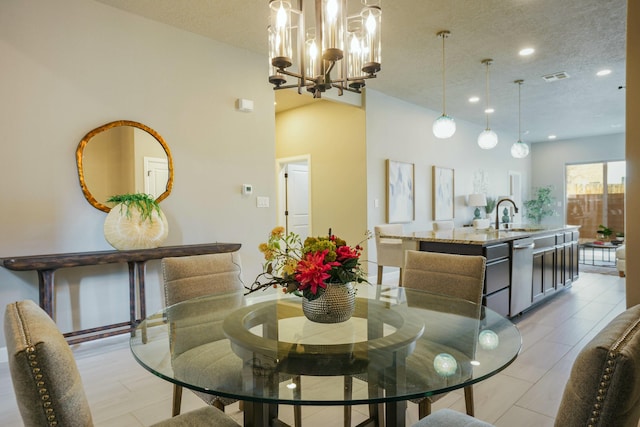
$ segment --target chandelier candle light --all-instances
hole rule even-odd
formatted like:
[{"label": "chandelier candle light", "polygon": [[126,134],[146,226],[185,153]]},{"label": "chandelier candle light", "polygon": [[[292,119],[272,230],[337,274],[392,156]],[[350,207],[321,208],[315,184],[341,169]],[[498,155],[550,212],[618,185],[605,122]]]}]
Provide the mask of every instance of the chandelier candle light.
[{"label": "chandelier candle light", "polygon": [[512,145],[511,149],[511,153],[514,158],[525,158],[529,153],[529,146],[521,140],[521,86],[524,81],[522,80],[517,80],[513,82],[518,84],[518,140]]},{"label": "chandelier candle light", "polygon": [[496,133],[490,129],[489,122],[490,107],[489,104],[489,67],[493,61],[492,59],[484,59],[481,63],[486,65],[486,107],[485,111],[486,119],[486,129],[479,134],[477,141],[479,146],[483,149],[491,149],[495,147],[498,143],[498,137]]},{"label": "chandelier candle light", "polygon": [[[304,88],[316,98],[320,98],[322,93],[333,87],[342,95],[344,90],[360,93],[366,79],[374,78],[381,69],[381,13],[380,0],[362,0],[363,8],[357,16],[346,17],[347,0],[315,0],[315,27],[305,32],[305,11],[303,11],[303,0],[299,0],[299,9],[292,8],[289,0],[270,0],[269,4],[271,13],[270,26],[268,27],[270,68],[269,82],[274,85],[274,90],[297,88],[300,95]],[[293,77],[296,83],[287,85],[287,77]],[[294,55],[294,41],[296,46]]]},{"label": "chandelier candle light", "polygon": [[450,34],[450,32],[445,30],[437,33],[437,36],[441,38],[443,46],[442,53],[442,79],[443,93],[442,97],[443,101],[442,114],[433,124],[432,128],[434,136],[440,139],[446,139],[451,137],[456,132],[456,125],[454,119],[447,115],[446,114],[446,105],[445,98],[446,100],[445,77],[445,40]]}]

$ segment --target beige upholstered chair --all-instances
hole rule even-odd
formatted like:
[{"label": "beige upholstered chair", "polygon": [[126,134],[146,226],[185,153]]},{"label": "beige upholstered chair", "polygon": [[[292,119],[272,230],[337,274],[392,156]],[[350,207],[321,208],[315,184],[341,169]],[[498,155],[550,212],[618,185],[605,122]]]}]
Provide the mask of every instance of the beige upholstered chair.
[{"label": "beige upholstered chair", "polygon": [[625,277],[626,273],[626,246],[627,245],[623,244],[616,248],[616,266],[620,277]]},{"label": "beige upholstered chair", "polygon": [[[614,426],[619,427],[637,427],[640,415],[640,305],[636,305],[617,316],[594,337],[580,352],[573,365],[560,405],[555,421],[555,426],[560,427],[587,426],[602,427]],[[455,411],[442,409],[417,422],[414,427],[445,427],[457,426],[484,427],[490,425]]]},{"label": "beige upholstered chair", "polygon": [[[92,417],[80,376],[72,351],[52,319],[36,304],[31,299],[8,304],[5,311],[4,326],[11,375],[17,402],[25,427],[59,426],[70,427],[89,427],[93,425]],[[239,426],[236,422],[216,408],[208,406],[167,420],[154,425],[156,427],[185,426]]]},{"label": "beige upholstered chair", "polygon": [[396,267],[400,268],[400,278],[402,275],[402,269],[404,262],[404,256],[403,243],[401,239],[380,238],[380,235],[400,235],[404,232],[402,224],[384,224],[382,225],[374,226],[374,230],[376,246],[378,268],[377,269],[377,284],[382,284],[383,266]]},{"label": "beige upholstered chair", "polygon": [[[183,257],[173,257],[165,258],[161,261],[164,281],[165,304],[169,306],[190,299],[210,294],[241,290],[243,286],[241,275],[241,261],[238,252],[224,253]],[[224,406],[234,402],[236,400],[203,393],[193,392],[206,402],[224,411]],[[188,359],[189,355],[184,353],[188,352],[188,347],[194,348],[199,344],[192,340],[188,343],[172,343],[174,350],[181,347],[184,351],[174,351],[174,358]],[[174,384],[172,416],[180,413],[182,394],[182,387]],[[220,381],[233,381],[233,378],[222,378],[225,373],[221,373]],[[202,336],[202,343],[212,338]],[[186,335],[180,333],[179,338]],[[241,382],[241,377],[236,379]]]},{"label": "beige upholstered chair", "polygon": [[450,220],[445,220],[447,221],[434,221],[432,225],[433,231],[444,231],[453,230],[454,228],[454,222]]},{"label": "beige upholstered chair", "polygon": [[[415,251],[407,251],[402,285],[407,288],[412,288],[464,299],[475,304],[473,313],[465,313],[465,315],[475,319],[479,319],[485,271],[486,259],[481,256],[473,256]],[[419,405],[419,419],[431,413],[431,403],[444,395],[435,395],[416,401]],[[472,385],[464,388],[467,414],[474,415]],[[410,356],[407,361],[408,370],[413,365],[412,371],[419,376],[421,371],[420,366],[425,364],[424,360],[419,361]],[[475,346],[467,348],[457,348],[461,355],[472,359],[475,352]],[[456,327],[449,325],[447,333],[451,334]],[[462,371],[461,375],[471,375],[471,372]],[[456,341],[452,340],[452,348],[456,347]],[[436,331],[428,331],[424,333],[439,333]],[[460,340],[460,342],[469,342],[469,340]]]}]

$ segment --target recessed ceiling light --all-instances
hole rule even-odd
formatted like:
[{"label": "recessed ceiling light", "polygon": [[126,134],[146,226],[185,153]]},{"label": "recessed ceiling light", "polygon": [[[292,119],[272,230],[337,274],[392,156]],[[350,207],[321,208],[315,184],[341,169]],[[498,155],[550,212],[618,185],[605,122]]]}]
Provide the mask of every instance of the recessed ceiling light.
[{"label": "recessed ceiling light", "polygon": [[528,47],[530,48],[524,48],[519,51],[519,55],[522,56],[528,56],[534,53],[536,49]]},{"label": "recessed ceiling light", "polygon": [[609,69],[604,69],[597,72],[596,75],[600,77],[605,76],[611,74],[612,71]]},{"label": "recessed ceiling light", "polygon": [[480,98],[476,96],[473,96],[468,99],[468,101],[471,103],[475,103],[479,102]]},{"label": "recessed ceiling light", "polygon": [[555,135],[549,135],[548,138],[549,140],[553,140],[557,138],[557,136]]},{"label": "recessed ceiling light", "polygon": [[488,108],[483,111],[487,114],[493,113],[496,111],[492,108]]}]

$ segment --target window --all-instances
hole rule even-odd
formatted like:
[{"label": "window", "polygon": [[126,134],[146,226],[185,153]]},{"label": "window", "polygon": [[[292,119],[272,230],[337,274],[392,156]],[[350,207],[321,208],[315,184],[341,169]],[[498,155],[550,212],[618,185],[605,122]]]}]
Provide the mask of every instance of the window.
[{"label": "window", "polygon": [[601,223],[611,229],[616,233],[623,233],[625,221],[624,216],[624,203],[626,164],[623,160],[615,162],[603,162],[575,165],[566,165],[567,223],[573,225],[581,225],[580,234],[584,238],[595,239],[598,227]]}]

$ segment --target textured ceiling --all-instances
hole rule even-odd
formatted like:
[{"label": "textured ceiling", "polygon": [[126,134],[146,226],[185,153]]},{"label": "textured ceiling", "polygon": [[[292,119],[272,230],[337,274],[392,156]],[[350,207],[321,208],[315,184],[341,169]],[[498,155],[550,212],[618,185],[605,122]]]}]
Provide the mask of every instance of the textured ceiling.
[{"label": "textured ceiling", "polygon": [[[442,42],[435,33],[448,29],[452,34],[446,41],[446,112],[456,119],[484,125],[485,66],[480,62],[487,57],[495,60],[490,68],[490,102],[496,111],[490,117],[491,129],[515,135],[518,130],[518,89],[513,80],[522,79],[522,129],[524,142],[540,142],[553,133],[560,139],[624,132],[625,90],[618,87],[625,85],[626,0],[382,0],[383,20],[382,44],[382,70],[376,79],[367,81],[368,88],[438,111],[442,109]],[[266,30],[268,19],[268,0],[96,0],[102,3],[261,54],[267,55]],[[550,83],[544,81],[541,76],[562,71],[569,74],[570,78]],[[517,52],[527,45],[537,50],[531,57],[520,57]],[[595,73],[602,68],[611,68],[612,74],[597,78]],[[481,96],[478,104],[469,104],[468,98],[473,95]],[[351,7],[358,2],[350,0]]]}]

